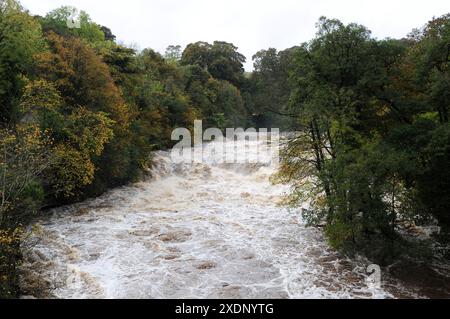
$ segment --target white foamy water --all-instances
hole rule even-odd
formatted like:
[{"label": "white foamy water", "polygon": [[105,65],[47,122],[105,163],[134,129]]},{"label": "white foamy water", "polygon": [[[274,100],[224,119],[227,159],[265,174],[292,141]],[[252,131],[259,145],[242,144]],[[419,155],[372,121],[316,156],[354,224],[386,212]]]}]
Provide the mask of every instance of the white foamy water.
[{"label": "white foamy water", "polygon": [[[46,280],[51,289],[51,296],[58,298],[387,298],[392,297],[387,291],[367,286],[365,269],[369,264],[363,260],[353,261],[344,259],[328,248],[320,230],[305,227],[299,210],[290,210],[276,205],[288,190],[286,186],[272,185],[269,179],[278,167],[253,164],[226,165],[200,164],[173,164],[168,153],[158,152],[155,158],[156,164],[151,178],[147,181],[113,190],[99,198],[76,205],[55,209],[51,217],[42,221],[42,234],[30,238],[29,242],[35,244],[31,251],[26,253],[25,277],[39,277]],[[256,151],[258,143],[253,142],[247,150],[250,154]]]}]

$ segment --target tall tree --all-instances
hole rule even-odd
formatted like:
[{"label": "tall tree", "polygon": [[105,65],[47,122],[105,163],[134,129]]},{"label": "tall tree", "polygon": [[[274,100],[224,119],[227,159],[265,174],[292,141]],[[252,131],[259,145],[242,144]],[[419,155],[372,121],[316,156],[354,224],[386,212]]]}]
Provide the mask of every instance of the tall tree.
[{"label": "tall tree", "polygon": [[24,83],[21,78],[29,71],[33,64],[33,55],[42,50],[44,44],[41,27],[37,21],[23,11],[19,3],[13,0],[0,0],[0,106],[0,117],[3,121],[10,122],[15,120],[14,115],[16,111],[16,102]]},{"label": "tall tree", "polygon": [[105,40],[105,30],[108,34],[108,39],[114,38],[110,30],[93,22],[88,14],[84,11],[80,11],[76,8],[71,6],[63,6],[48,13],[41,21],[44,31],[52,31],[62,36],[73,35],[86,40],[91,43],[97,43]]},{"label": "tall tree", "polygon": [[205,42],[196,42],[187,46],[183,53],[181,61],[182,65],[197,65],[203,68],[211,74],[214,78],[228,81],[239,88],[243,82],[244,69],[243,65],[247,59],[237,51],[237,47],[230,43],[219,41],[215,41],[212,45]]}]

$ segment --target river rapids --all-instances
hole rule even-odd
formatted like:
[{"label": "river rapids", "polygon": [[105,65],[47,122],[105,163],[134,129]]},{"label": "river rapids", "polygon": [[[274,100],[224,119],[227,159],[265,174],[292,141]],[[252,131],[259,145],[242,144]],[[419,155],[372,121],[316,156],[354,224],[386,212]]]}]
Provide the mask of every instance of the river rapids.
[{"label": "river rapids", "polygon": [[[174,164],[168,152],[156,152],[154,160],[155,164],[147,180],[111,191],[101,197],[78,204],[54,209],[50,215],[39,221],[39,227],[24,245],[25,262],[22,268],[24,290],[34,285],[43,291],[33,293],[39,297],[62,298],[395,298],[391,288],[397,285],[387,280],[379,287],[368,283],[366,269],[370,263],[364,259],[347,259],[329,248],[320,230],[306,227],[301,216],[301,209],[288,209],[277,204],[290,191],[287,185],[273,185],[269,179],[277,171],[277,165],[245,164]],[[245,146],[248,153],[256,152],[262,141],[249,143]]]}]

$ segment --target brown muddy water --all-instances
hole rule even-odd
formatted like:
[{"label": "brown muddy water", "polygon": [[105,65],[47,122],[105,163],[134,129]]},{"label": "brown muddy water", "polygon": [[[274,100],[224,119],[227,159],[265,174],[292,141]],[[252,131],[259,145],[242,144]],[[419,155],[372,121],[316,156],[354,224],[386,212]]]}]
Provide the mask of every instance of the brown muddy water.
[{"label": "brown muddy water", "polygon": [[[368,282],[366,270],[370,262],[362,258],[348,260],[329,248],[320,230],[305,227],[299,210],[290,210],[277,204],[289,190],[288,186],[274,185],[268,179],[278,169],[276,165],[173,164],[168,153],[157,152],[151,178],[146,181],[113,190],[101,197],[80,204],[54,209],[50,216],[40,221],[40,229],[25,244],[25,263],[22,269],[22,287],[25,293],[38,297],[61,298],[408,298],[428,297],[412,284],[405,284],[382,272],[380,288]],[[246,147],[248,152],[256,152],[261,143],[256,142]]]}]

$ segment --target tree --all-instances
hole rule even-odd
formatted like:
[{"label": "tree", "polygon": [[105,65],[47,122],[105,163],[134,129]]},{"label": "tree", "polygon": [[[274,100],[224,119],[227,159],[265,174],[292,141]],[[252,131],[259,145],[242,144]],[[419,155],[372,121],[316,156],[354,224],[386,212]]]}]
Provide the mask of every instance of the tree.
[{"label": "tree", "polygon": [[94,178],[95,167],[93,163],[94,157],[101,156],[107,143],[113,138],[113,122],[106,113],[90,111],[83,107],[73,108],[69,114],[60,94],[52,84],[44,80],[35,80],[26,86],[20,102],[20,107],[23,115],[21,122],[30,125],[38,125],[42,131],[46,131],[52,137],[54,145],[52,148],[54,161],[46,170],[47,180],[48,194],[53,194],[57,197],[69,197],[74,196],[75,192],[92,183]]},{"label": "tree", "polygon": [[409,73],[411,84],[410,92],[419,100],[418,107],[414,121],[414,132],[417,136],[416,150],[421,156],[420,161],[421,167],[416,180],[419,199],[428,213],[438,219],[445,231],[450,230],[450,190],[448,183],[450,172],[448,165],[450,153],[450,141],[449,137],[450,127],[449,121],[450,93],[450,13],[432,20],[421,30],[417,31],[411,39],[413,43],[408,52],[405,64],[411,66],[413,71]]},{"label": "tree", "polygon": [[61,131],[61,126],[63,123],[63,116],[60,112],[63,110],[64,104],[63,100],[60,94],[53,84],[43,80],[28,81],[28,82],[23,89],[19,104],[19,113],[18,118],[21,123],[38,124],[43,130],[52,129],[54,134]]},{"label": "tree", "polygon": [[[134,108],[126,103],[111,74],[110,69],[90,46],[80,39],[71,37],[65,38],[51,32],[47,36],[50,51],[41,53],[36,56],[37,65],[34,74],[53,84],[63,100],[63,106],[59,113],[65,118],[62,127],[53,127],[54,136],[60,138],[61,144],[56,153],[60,163],[67,159],[68,154],[82,162],[73,162],[72,171],[66,171],[70,166],[59,165],[54,168],[56,173],[61,168],[65,173],[54,178],[56,188],[63,185],[64,195],[71,196],[78,194],[86,187],[97,180],[103,185],[109,186],[128,181],[130,177],[129,171],[123,167],[127,165],[136,169],[140,168],[139,159],[133,157],[132,149],[134,149],[131,127],[132,122],[136,120],[137,112]],[[95,152],[91,152],[84,149],[87,145],[76,143],[70,143],[84,130],[85,134],[81,133],[82,143],[89,143],[90,148],[100,150]],[[77,120],[74,125],[74,114],[84,114]],[[70,178],[70,172],[80,175],[75,178]],[[104,191],[105,187],[99,187],[97,191]],[[106,145],[111,142],[115,147]],[[113,130],[113,139],[109,130]],[[80,153],[75,157],[75,151]],[[80,163],[86,163],[85,167]],[[99,125],[95,130],[95,125]]]},{"label": "tree", "polygon": [[294,53],[297,48],[295,47],[279,52],[275,49],[262,50],[253,55],[254,67],[254,71],[251,76],[250,80],[252,84],[251,97],[252,98],[250,111],[258,125],[262,127],[274,127],[291,130],[291,118],[289,115],[288,107],[291,90],[292,88],[289,81],[289,73],[292,68]]},{"label": "tree", "polygon": [[180,45],[171,45],[166,49],[165,53],[164,58],[171,63],[179,63],[182,57],[182,49]]},{"label": "tree", "polygon": [[35,71],[36,75],[49,81],[55,83],[56,87],[64,98],[66,105],[70,107],[82,106],[86,106],[93,110],[106,112],[115,121],[117,125],[126,125],[130,115],[124,106],[124,101],[120,91],[115,84],[108,67],[96,53],[93,49],[77,38],[64,38],[54,33],[50,32],[47,36],[47,40],[52,52],[44,52],[36,55],[36,60],[38,64]]},{"label": "tree", "polygon": [[[312,202],[313,209],[304,216],[313,224],[323,220],[327,223],[326,232],[331,244],[341,249],[358,248],[382,262],[396,249],[397,237],[395,227],[397,218],[406,212],[406,207],[401,206],[398,199],[406,196],[407,191],[398,171],[399,165],[403,160],[410,160],[408,153],[395,151],[384,142],[382,137],[386,135],[386,120],[402,121],[400,117],[386,117],[397,103],[386,104],[392,65],[401,59],[401,52],[396,43],[378,43],[370,37],[370,33],[365,27],[354,24],[344,25],[340,21],[321,18],[318,24],[318,32],[315,39],[294,50],[294,63],[290,78],[293,88],[289,113],[297,118],[294,123],[299,132],[289,143],[283,154],[281,178],[295,184],[291,200],[294,205],[308,197]],[[398,53],[393,61],[387,62],[393,51]],[[274,63],[268,65],[267,69],[272,71]],[[311,174],[316,177],[311,182]]]},{"label": "tree", "polygon": [[227,81],[239,88],[242,84],[244,71],[244,64],[246,60],[245,56],[241,54],[237,51],[237,47],[230,43],[225,42],[221,41],[215,41],[211,48],[211,63],[208,67],[208,71],[214,78]]},{"label": "tree", "polygon": [[22,76],[29,71],[33,64],[33,55],[43,49],[44,42],[42,36],[42,32],[39,23],[22,10],[18,2],[11,0],[0,0],[0,106],[0,118],[7,123],[15,120],[16,106],[15,101],[19,95],[23,85]]},{"label": "tree", "polygon": [[439,119],[441,123],[447,123],[449,120],[448,112],[450,96],[449,90],[450,86],[450,73],[449,69],[450,61],[450,13],[441,17],[431,20],[423,29],[423,31],[416,35],[417,44],[414,58],[417,64],[418,76],[419,81],[426,84],[425,88],[429,97],[427,102],[432,105],[439,115]]},{"label": "tree", "polygon": [[63,6],[50,12],[43,18],[41,20],[42,27],[45,32],[52,31],[62,36],[73,35],[86,40],[93,44],[104,41],[106,39],[104,31],[108,32],[107,36],[109,41],[114,37],[110,31],[110,30],[93,22],[88,14],[84,11],[80,11],[74,7],[68,6]]},{"label": "tree", "polygon": [[42,207],[67,204],[101,194],[110,188],[139,180],[152,164],[151,151],[172,146],[171,133],[176,126],[192,129],[194,120],[204,118],[207,125],[220,126],[246,124],[246,112],[238,85],[245,83],[242,63],[246,60],[231,43],[216,42],[212,45],[191,44],[192,61],[184,64],[180,46],[170,46],[165,58],[149,48],[138,53],[133,49],[117,44],[111,30],[92,21],[87,13],[71,7],[62,7],[51,12],[44,17],[32,17],[13,0],[0,0],[0,100],[2,104],[0,126],[9,128],[1,132],[0,144],[7,153],[0,162],[0,174],[3,178],[0,191],[3,198],[0,215],[0,295],[14,296],[17,291],[17,265],[20,259],[21,228],[17,226],[22,222],[26,223],[31,216]]},{"label": "tree", "polygon": [[21,242],[27,232],[22,228],[41,210],[45,196],[42,182],[44,171],[52,162],[50,147],[51,142],[46,135],[40,131],[39,127],[32,125],[24,125],[13,128],[4,128],[0,129],[0,184],[0,298],[15,298],[18,293],[18,274],[17,267],[21,258]]},{"label": "tree", "polygon": [[[0,130],[0,149],[1,153],[0,168],[0,228],[2,229],[6,226],[17,227],[21,217],[10,215],[13,213],[18,213],[17,208],[25,204],[27,194],[31,194],[32,188],[39,187],[39,178],[42,173],[50,164],[49,140],[41,132],[37,126],[28,126],[18,127],[16,131],[5,129]],[[40,203],[36,204],[32,203],[34,209],[39,208]],[[35,198],[35,200],[42,200],[42,198]]]},{"label": "tree", "polygon": [[[230,127],[234,128],[239,127],[245,127],[247,123],[247,115],[246,111],[244,107],[244,102],[238,89],[227,81],[222,81],[218,83],[217,94],[217,98],[215,102],[217,110],[212,116],[213,116],[212,120],[217,128],[224,129]],[[225,121],[221,120],[223,116]]]},{"label": "tree", "polygon": [[108,41],[113,41],[113,43],[116,39],[116,37],[108,27],[104,26],[100,26],[100,28],[102,31],[104,35],[105,40]]},{"label": "tree", "polygon": [[198,42],[188,45],[182,54],[181,65],[197,65],[204,69],[211,74],[211,76],[217,79],[229,81],[229,82],[238,87],[242,84],[244,72],[243,65],[247,59],[237,51],[237,47],[230,43],[219,41],[215,41],[213,45],[205,42]]}]

